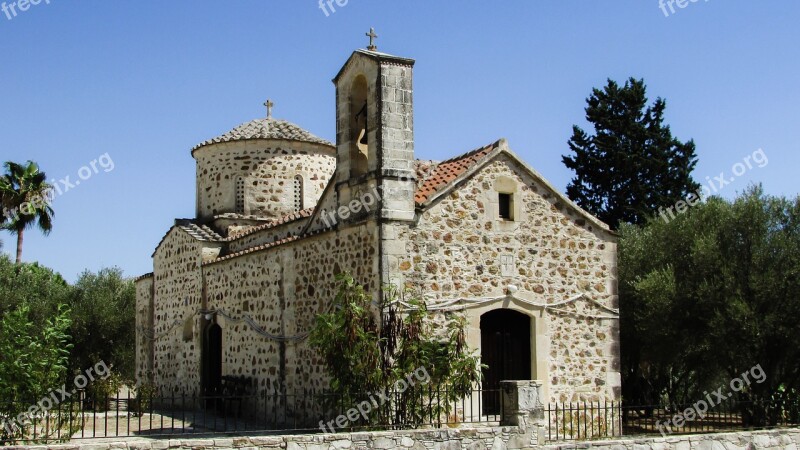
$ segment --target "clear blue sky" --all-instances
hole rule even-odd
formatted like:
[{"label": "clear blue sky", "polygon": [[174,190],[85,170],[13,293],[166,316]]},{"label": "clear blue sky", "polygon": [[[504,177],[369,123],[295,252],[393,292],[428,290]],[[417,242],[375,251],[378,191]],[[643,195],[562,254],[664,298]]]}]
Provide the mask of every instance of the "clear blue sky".
[{"label": "clear blue sky", "polygon": [[[54,200],[56,218],[53,232],[46,238],[36,231],[27,232],[24,260],[37,260],[73,280],[84,270],[119,265],[129,277],[152,271],[151,253],[176,217],[194,216],[195,170],[190,147],[265,113],[262,104],[268,96],[276,102],[275,114],[332,141],[335,137],[333,77],[354,49],[366,46],[369,26],[377,28],[379,50],[415,59],[416,157],[439,160],[506,137],[513,149],[562,190],[573,176],[560,162],[573,124],[584,125],[585,98],[608,79],[645,78],[651,98],[667,98],[667,120],[678,139],[695,138],[700,161],[694,176],[699,180],[718,175],[761,147],[769,158],[768,166],[747,171],[721,193],[729,199],[752,183],[762,183],[769,194],[793,196],[798,194],[800,73],[800,2],[789,0],[700,0],[666,17],[655,0],[586,1],[582,0],[485,2],[412,0],[395,1],[351,0],[327,18],[315,0],[155,1],[45,0],[9,20],[0,13],[0,160],[37,160],[52,179],[77,178],[80,168],[108,152],[115,169],[107,174],[102,170]],[[4,252],[14,253],[14,238],[3,231]]]}]

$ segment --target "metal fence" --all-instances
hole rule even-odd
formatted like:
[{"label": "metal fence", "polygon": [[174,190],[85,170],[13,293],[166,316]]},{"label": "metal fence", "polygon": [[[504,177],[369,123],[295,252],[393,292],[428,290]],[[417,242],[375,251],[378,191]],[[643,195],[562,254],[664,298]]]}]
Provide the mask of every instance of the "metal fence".
[{"label": "metal fence", "polygon": [[[45,412],[39,412],[17,424],[14,418],[0,417],[0,445],[42,443],[92,439],[141,437],[162,438],[192,435],[237,435],[255,433],[344,431],[455,427],[464,424],[499,425],[502,403],[501,390],[474,390],[463,396],[455,396],[445,387],[411,396],[403,392],[389,392],[382,395],[363,395],[345,396],[324,392],[298,392],[292,393],[258,392],[247,395],[216,395],[198,396],[184,395],[88,399],[85,392],[80,392]],[[20,402],[16,405],[1,402],[4,411],[25,411],[37,402]]]},{"label": "metal fence", "polygon": [[800,399],[784,399],[780,401],[772,400],[743,401],[729,400],[710,406],[707,401],[665,406],[643,405],[626,405],[616,402],[581,402],[549,404],[544,411],[547,430],[545,438],[549,442],[579,440],[591,440],[626,436],[707,433],[800,425]]},{"label": "metal fence", "polygon": [[[445,388],[414,393],[390,392],[380,395],[361,394],[349,396],[309,392],[282,393],[261,391],[246,395],[214,395],[200,396],[182,395],[89,399],[83,391],[50,408],[25,417],[19,424],[12,418],[0,416],[0,445],[45,443],[97,439],[141,437],[160,438],[190,436],[331,432],[459,427],[466,424],[492,426],[500,425],[504,399],[500,390],[474,390],[461,397]],[[549,442],[602,439],[626,436],[702,433],[800,425],[800,399],[745,402],[729,400],[700,412],[696,404],[661,406],[635,406],[612,402],[550,403],[543,409],[545,440]],[[27,411],[38,402],[0,402],[0,411]]]}]

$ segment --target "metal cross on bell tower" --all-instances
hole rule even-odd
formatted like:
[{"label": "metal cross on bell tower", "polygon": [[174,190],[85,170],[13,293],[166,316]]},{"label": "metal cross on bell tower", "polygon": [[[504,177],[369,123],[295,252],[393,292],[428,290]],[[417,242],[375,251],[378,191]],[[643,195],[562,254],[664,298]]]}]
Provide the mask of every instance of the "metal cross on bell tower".
[{"label": "metal cross on bell tower", "polygon": [[370,43],[367,49],[370,51],[377,51],[377,46],[375,45],[375,41],[378,37],[374,29],[375,28],[371,28],[369,33],[365,34],[370,38]]}]

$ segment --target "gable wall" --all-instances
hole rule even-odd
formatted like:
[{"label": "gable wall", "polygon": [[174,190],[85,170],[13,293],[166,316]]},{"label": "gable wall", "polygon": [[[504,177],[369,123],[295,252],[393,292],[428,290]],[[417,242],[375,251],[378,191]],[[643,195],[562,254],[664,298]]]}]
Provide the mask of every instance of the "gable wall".
[{"label": "gable wall", "polygon": [[196,331],[200,326],[200,311],[202,307],[202,282],[200,271],[202,260],[202,244],[186,233],[174,227],[154,254],[154,305],[153,326],[156,337],[154,344],[154,381],[164,395],[183,392],[189,395],[198,393],[200,382],[200,340]]},{"label": "gable wall", "polygon": [[153,326],[153,297],[154,277],[146,277],[135,281],[136,299],[136,350],[135,348],[136,362],[135,371],[136,381],[143,383],[152,381],[153,363],[153,342],[151,333]]},{"label": "gable wall", "polygon": [[[559,202],[547,189],[506,156],[500,155],[470,179],[425,211],[416,226],[390,226],[400,241],[390,245],[405,247],[386,252],[386,269],[390,278],[438,298],[449,299],[463,298],[476,299],[504,296],[509,284],[519,287],[517,296],[538,303],[554,303],[584,293],[608,307],[616,308],[616,243],[608,232],[591,228],[592,224]],[[468,310],[468,340],[472,348],[480,348],[480,314],[503,306],[532,315],[535,336],[532,374],[545,383],[545,392],[551,401],[574,401],[580,399],[619,399],[619,369],[618,321],[580,318],[574,315],[552,313],[520,302],[512,301],[504,305],[502,301]],[[515,187],[515,222],[505,222],[498,220],[497,187]],[[610,314],[582,300],[560,308],[591,315],[606,315]],[[504,267],[502,258],[511,258],[511,264]]]}]

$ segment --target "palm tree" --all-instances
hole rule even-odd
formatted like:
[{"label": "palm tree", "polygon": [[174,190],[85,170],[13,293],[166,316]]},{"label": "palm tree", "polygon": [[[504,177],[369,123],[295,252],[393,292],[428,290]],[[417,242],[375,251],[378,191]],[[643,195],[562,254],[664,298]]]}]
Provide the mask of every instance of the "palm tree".
[{"label": "palm tree", "polygon": [[0,179],[0,204],[4,209],[0,215],[5,216],[5,222],[1,226],[17,236],[17,247],[16,260],[17,264],[21,263],[24,234],[25,229],[35,225],[47,236],[51,231],[54,212],[49,203],[52,186],[46,182],[46,174],[40,171],[38,165],[29,160],[26,165],[9,162],[5,163],[6,172]]}]

